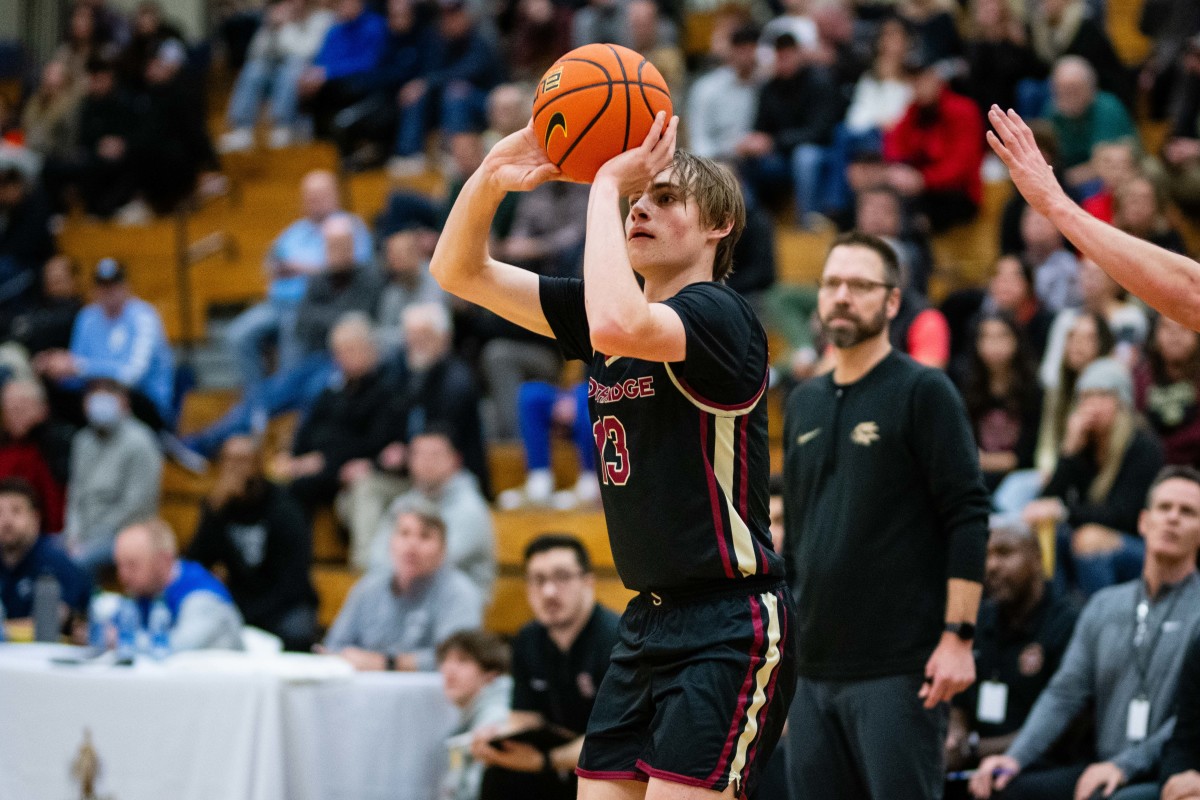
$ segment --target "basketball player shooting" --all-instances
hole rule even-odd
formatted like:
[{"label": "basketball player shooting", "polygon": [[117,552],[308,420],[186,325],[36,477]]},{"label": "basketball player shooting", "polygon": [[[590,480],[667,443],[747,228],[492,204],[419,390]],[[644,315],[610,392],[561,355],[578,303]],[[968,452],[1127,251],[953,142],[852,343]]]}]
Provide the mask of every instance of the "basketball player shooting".
[{"label": "basketball player shooting", "polygon": [[[768,527],[767,351],[766,334],[746,302],[721,282],[731,269],[732,249],[745,223],[745,206],[735,177],[723,167],[675,149],[678,118],[659,113],[642,144],[603,163],[591,185],[582,279],[542,277],[491,258],[486,245],[491,220],[506,191],[527,191],[560,176],[529,126],[499,142],[467,182],[452,209],[431,264],[433,275],[446,290],[557,341],[565,356],[588,363],[590,404],[603,502],[615,565],[625,585],[638,592],[621,618],[620,639],[594,705],[577,770],[583,800],[704,800],[746,796],[777,743],[796,682],[792,602],[784,581],[782,560],[771,549]],[[623,198],[630,208],[622,221]]]},{"label": "basketball player shooting", "polygon": [[1164,315],[1193,330],[1200,331],[1200,263],[1132,236],[1092,216],[1069,198],[1055,177],[1052,169],[1036,146],[1032,132],[1016,112],[993,106],[988,115],[995,132],[987,132],[988,143],[1008,168],[1014,184],[1033,208],[1048,219],[1089,259],[1099,266],[1124,288]]}]

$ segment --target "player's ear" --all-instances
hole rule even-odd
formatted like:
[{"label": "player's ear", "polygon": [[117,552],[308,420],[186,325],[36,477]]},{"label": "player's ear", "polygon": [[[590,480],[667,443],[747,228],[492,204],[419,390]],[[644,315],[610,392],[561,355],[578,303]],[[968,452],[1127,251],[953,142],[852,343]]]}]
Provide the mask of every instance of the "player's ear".
[{"label": "player's ear", "polygon": [[733,230],[735,222],[731,216],[722,223],[709,230],[709,238],[715,241],[719,241],[729,235]]}]

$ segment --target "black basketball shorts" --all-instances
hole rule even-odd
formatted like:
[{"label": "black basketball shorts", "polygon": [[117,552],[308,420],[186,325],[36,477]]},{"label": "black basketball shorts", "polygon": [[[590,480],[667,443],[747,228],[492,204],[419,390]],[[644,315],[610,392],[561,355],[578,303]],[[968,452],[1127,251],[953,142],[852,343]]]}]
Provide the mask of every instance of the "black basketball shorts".
[{"label": "black basketball shorts", "polygon": [[592,780],[647,780],[651,777],[721,791],[732,783],[743,798],[752,791],[781,734],[797,681],[793,602],[784,582],[758,583],[754,588],[743,586],[684,597],[665,597],[644,593],[632,599],[621,619],[618,640],[591,714],[577,774]]}]

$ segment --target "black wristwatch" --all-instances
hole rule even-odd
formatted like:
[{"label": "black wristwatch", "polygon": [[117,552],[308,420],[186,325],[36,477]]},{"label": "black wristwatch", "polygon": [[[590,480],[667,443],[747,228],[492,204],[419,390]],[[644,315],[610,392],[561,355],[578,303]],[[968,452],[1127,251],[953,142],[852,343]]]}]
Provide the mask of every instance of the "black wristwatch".
[{"label": "black wristwatch", "polygon": [[944,627],[944,631],[952,633],[963,641],[968,642],[972,641],[975,636],[976,629],[974,624],[969,622],[955,622],[951,623],[946,623]]},{"label": "black wristwatch", "polygon": [[396,671],[397,664],[396,661],[396,655],[389,653],[385,655],[385,671]]}]

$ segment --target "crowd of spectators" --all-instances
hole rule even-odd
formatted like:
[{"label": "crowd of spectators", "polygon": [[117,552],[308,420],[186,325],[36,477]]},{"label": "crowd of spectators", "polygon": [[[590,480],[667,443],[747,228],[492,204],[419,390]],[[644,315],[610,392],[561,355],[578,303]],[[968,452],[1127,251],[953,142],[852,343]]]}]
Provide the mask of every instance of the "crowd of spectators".
[{"label": "crowd of spectators", "polygon": [[[620,42],[650,56],[671,87],[686,147],[732,166],[741,177],[750,215],[728,283],[751,302],[779,343],[772,384],[780,393],[830,367],[814,317],[816,287],[776,282],[775,226],[815,233],[854,228],[886,239],[903,265],[902,304],[890,330],[893,347],[948,374],[961,391],[995,512],[976,656],[980,683],[958,701],[945,747],[949,767],[1022,774],[1003,794],[1018,798],[1077,782],[1166,783],[1173,799],[1200,795],[1196,708],[1200,650],[1187,644],[1200,622],[1194,567],[1200,540],[1200,423],[1200,335],[1153,313],[1070,246],[1049,221],[1012,195],[994,226],[973,229],[997,245],[987,282],[935,295],[935,237],[975,220],[1003,169],[984,156],[984,113],[994,102],[1021,110],[1068,192],[1094,216],[1179,253],[1200,217],[1200,7],[1192,0],[1146,0],[1142,22],[1152,46],[1144,64],[1126,65],[1112,43],[1103,1],[790,0],[726,5],[716,12],[649,0],[515,0],[492,7],[470,0],[271,0],[227,17],[216,40],[236,78],[214,146],[202,114],[207,52],[147,1],[127,18],[100,0],[79,0],[68,13],[61,45],[32,75],[19,113],[4,121],[0,176],[0,602],[10,621],[30,617],[34,579],[50,573],[62,587],[64,633],[81,636],[93,584],[122,589],[147,616],[156,597],[169,607],[175,647],[238,647],[241,624],[270,631],[289,649],[335,653],[362,670],[440,670],[462,720],[444,798],[575,796],[569,775],[579,744],[571,738],[546,754],[488,744],[495,725],[552,723],[580,734],[615,631],[611,613],[596,604],[591,558],[574,538],[537,538],[523,556],[532,621],[509,646],[481,629],[499,571],[491,506],[595,510],[598,500],[586,388],[552,342],[443,293],[427,264],[456,193],[493,143],[529,119],[533,83],[566,48],[596,41]],[[385,167],[394,178],[442,172],[443,195],[397,188],[375,220],[343,209],[338,174],[313,170],[297,186],[299,213],[263,254],[268,291],[234,320],[220,345],[236,367],[240,398],[206,428],[178,437],[180,382],[159,309],[131,291],[127,266],[110,257],[82,266],[58,250],[64,215],[83,213],[132,225],[174,209],[221,168],[217,154],[286,148],[313,137],[333,142],[346,172]],[[542,275],[580,276],[588,188],[557,182],[505,199],[491,232],[494,255]],[[360,579],[328,633],[320,630],[311,575],[314,524],[332,507]],[[158,518],[164,458],[210,475],[195,531],[172,530]],[[495,496],[488,452],[519,441],[529,466],[523,485]],[[577,482],[556,487],[550,445],[557,436],[574,444],[581,467]],[[1164,632],[1162,649],[1150,651],[1153,694],[1134,688],[1146,626]],[[294,435],[278,453],[263,450],[272,418],[298,411]],[[1148,702],[1139,731],[1131,727],[1132,703]],[[1102,627],[1119,616],[1130,636]]]}]

